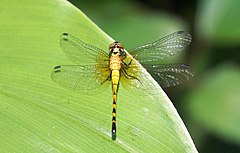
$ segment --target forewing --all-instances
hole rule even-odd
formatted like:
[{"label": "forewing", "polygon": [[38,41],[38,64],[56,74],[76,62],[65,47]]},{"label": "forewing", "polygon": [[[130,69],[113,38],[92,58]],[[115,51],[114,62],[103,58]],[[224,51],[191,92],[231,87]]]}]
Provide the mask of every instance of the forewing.
[{"label": "forewing", "polygon": [[106,65],[102,65],[98,64],[100,65],[89,65],[85,66],[77,65],[67,65],[57,66],[53,69],[51,74],[52,80],[59,84],[59,85],[63,87],[74,91],[93,94],[102,91],[109,86],[109,79],[110,73],[109,69]]},{"label": "forewing", "polygon": [[102,63],[107,63],[108,59],[108,54],[102,50],[96,47],[85,43],[79,39],[67,33],[63,33],[60,38],[60,45],[64,52],[67,56],[70,59],[74,62],[78,64],[88,64],[93,63],[91,64]]},{"label": "forewing", "polygon": [[151,43],[141,46],[134,48],[128,51],[130,54],[142,64],[145,64],[152,63],[159,60],[165,59],[173,55],[177,54],[186,48],[191,42],[191,36],[188,32],[182,31],[178,31],[162,38],[152,43]]},{"label": "forewing", "polygon": [[194,73],[192,71],[190,66],[183,64],[171,64],[167,65],[143,65],[143,67],[147,69],[147,70],[158,83],[162,88],[168,87],[175,86],[184,82],[187,81],[194,76]]}]

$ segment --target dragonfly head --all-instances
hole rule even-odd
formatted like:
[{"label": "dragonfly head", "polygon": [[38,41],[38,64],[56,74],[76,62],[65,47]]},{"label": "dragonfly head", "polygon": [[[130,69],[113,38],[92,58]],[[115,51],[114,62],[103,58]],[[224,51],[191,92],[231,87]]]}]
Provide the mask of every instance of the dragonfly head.
[{"label": "dragonfly head", "polygon": [[124,46],[120,43],[116,41],[116,42],[111,43],[109,46],[110,54],[114,56],[118,56],[121,55],[121,54],[124,50]]}]

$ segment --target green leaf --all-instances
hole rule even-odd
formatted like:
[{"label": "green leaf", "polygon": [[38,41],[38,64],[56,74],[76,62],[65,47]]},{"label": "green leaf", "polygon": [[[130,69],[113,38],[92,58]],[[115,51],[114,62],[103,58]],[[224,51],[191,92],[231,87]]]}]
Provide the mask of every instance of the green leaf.
[{"label": "green leaf", "polygon": [[126,91],[120,86],[118,99],[117,118],[117,140],[112,142],[110,132],[111,127],[112,93],[111,88],[109,88],[101,94],[93,95],[84,95],[67,90],[60,87],[51,80],[50,75],[52,68],[57,65],[64,64],[73,64],[64,54],[59,46],[59,36],[64,32],[71,33],[85,42],[96,46],[107,51],[109,45],[113,40],[100,29],[92,22],[80,11],[68,2],[61,0],[23,0],[21,1],[12,0],[1,2],[0,12],[1,23],[0,36],[0,114],[0,152],[197,152],[195,147],[180,117],[169,99],[166,95],[153,79],[149,77],[149,81],[155,84],[158,89],[147,96],[143,96],[135,95]]},{"label": "green leaf", "polygon": [[207,74],[197,89],[193,91],[189,100],[188,99],[191,113],[190,117],[193,117],[194,121],[198,122],[199,124],[210,132],[228,141],[232,141],[239,144],[240,140],[240,121],[239,123],[240,114],[239,110],[240,106],[240,97],[239,93],[240,79],[239,81],[240,75],[239,66],[232,64],[225,64],[208,73]]}]

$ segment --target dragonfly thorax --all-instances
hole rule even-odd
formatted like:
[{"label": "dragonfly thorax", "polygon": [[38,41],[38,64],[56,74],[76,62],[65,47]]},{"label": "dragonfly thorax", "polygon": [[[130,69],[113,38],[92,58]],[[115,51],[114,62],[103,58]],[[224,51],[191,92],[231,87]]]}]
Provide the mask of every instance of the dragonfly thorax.
[{"label": "dragonfly thorax", "polygon": [[123,59],[124,48],[122,44],[118,42],[114,42],[110,44],[109,47],[110,52],[109,55],[109,68],[112,70],[120,70],[122,61]]},{"label": "dragonfly thorax", "polygon": [[110,44],[109,47],[110,52],[110,56],[114,57],[119,56],[121,56],[121,52],[123,52],[124,48],[124,47],[121,43],[117,42],[114,42]]}]

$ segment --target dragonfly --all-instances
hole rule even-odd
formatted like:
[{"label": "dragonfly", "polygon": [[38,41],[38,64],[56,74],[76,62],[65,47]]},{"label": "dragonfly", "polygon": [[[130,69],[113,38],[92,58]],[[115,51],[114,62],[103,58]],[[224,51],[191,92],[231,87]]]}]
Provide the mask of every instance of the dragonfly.
[{"label": "dragonfly", "polygon": [[[111,128],[112,140],[116,140],[117,135],[116,120],[117,96],[119,87],[121,81],[121,86],[130,91],[130,92],[141,93],[147,92],[147,90],[154,90],[148,78],[150,74],[158,83],[162,87],[168,87],[175,86],[184,82],[193,77],[193,73],[190,66],[183,64],[157,64],[162,60],[177,54],[184,50],[191,42],[191,35],[185,31],[177,31],[151,43],[150,43],[136,47],[127,51],[124,47],[122,43],[115,41],[108,46],[109,51],[108,53],[101,49],[90,44],[86,43],[74,36],[68,33],[63,33],[60,37],[60,46],[68,58],[73,61],[77,65],[60,65],[53,68],[51,75],[52,80],[59,84],[61,86],[68,89],[85,94],[95,94],[106,90],[111,83],[112,89],[113,102],[112,105],[112,126]],[[150,73],[146,73],[147,70]]]}]

